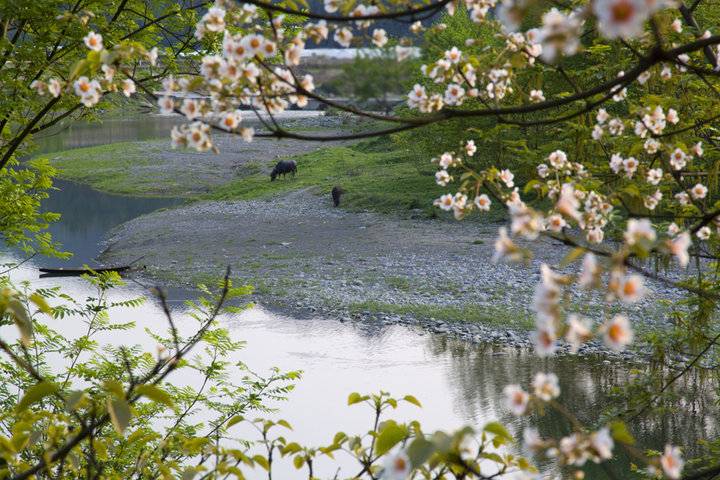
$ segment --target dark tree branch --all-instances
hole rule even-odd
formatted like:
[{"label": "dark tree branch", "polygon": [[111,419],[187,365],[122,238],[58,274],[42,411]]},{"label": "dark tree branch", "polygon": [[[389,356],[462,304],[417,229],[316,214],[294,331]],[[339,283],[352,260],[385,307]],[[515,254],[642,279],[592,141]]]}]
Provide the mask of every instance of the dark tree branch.
[{"label": "dark tree branch", "polygon": [[[682,0],[678,8],[686,24],[694,29],[696,32],[701,33],[700,27],[693,15],[692,11],[696,8],[697,4],[700,0],[699,0],[689,9]],[[708,62],[713,68],[717,67],[717,57],[710,46],[705,46],[703,49],[704,54]]]},{"label": "dark tree branch", "polygon": [[346,15],[333,15],[300,10],[289,8],[259,0],[245,0],[245,3],[254,5],[267,11],[268,10],[280,13],[295,15],[313,19],[340,22],[345,22],[367,20],[373,20],[396,19],[400,18],[438,10],[453,0],[442,0],[414,9],[410,8],[394,12],[380,13],[369,15],[358,16]]}]

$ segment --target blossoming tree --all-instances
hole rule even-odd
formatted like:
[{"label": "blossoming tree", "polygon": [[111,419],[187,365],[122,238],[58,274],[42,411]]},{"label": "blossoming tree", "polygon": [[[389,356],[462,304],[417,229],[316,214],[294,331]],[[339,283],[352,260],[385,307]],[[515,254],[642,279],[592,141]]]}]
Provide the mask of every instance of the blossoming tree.
[{"label": "blossoming tree", "polygon": [[[200,18],[193,33],[206,49],[194,74],[167,76],[162,80],[164,95],[156,99],[163,113],[182,113],[189,122],[172,130],[173,146],[214,151],[213,130],[233,133],[248,141],[263,136],[312,140],[353,139],[413,130],[448,120],[488,118],[520,129],[554,125],[572,132],[564,147],[538,151],[534,178],[524,178],[522,192],[512,166],[478,168],[476,140],[470,134],[455,150],[436,153],[437,183],[454,189],[436,200],[436,205],[459,219],[501,205],[508,210],[510,225],[499,230],[494,261],[521,261],[532,255],[528,243],[549,237],[570,247],[566,263],[581,263],[570,273],[543,264],[534,302],[536,312],[535,353],[550,356],[565,342],[573,352],[586,342],[598,340],[614,350],[626,349],[635,339],[631,316],[622,309],[643,297],[651,281],[683,291],[687,299],[672,314],[676,326],[666,338],[655,339],[653,357],[665,362],[658,377],[628,386],[636,393],[616,418],[594,425],[583,425],[564,408],[556,374],[538,371],[529,387],[519,384],[505,387],[509,410],[519,416],[554,408],[571,418],[574,432],[561,438],[542,438],[533,428],[525,431],[526,446],[553,459],[578,479],[586,462],[605,463],[621,447],[650,475],[681,479],[684,463],[679,447],[670,445],[653,457],[637,449],[624,421],[653,409],[673,383],[691,370],[711,363],[716,354],[718,283],[716,268],[718,225],[716,143],[718,54],[717,11],[710,3],[697,0],[692,4],[661,0],[598,0],[550,6],[529,0],[395,1],[365,3],[355,0],[326,0],[321,11],[292,2],[217,0]],[[316,450],[268,437],[269,425],[260,429],[268,454],[252,460],[266,469],[276,448],[313,476],[313,458],[340,450],[350,451],[362,467],[356,477],[376,478],[381,472],[388,478],[494,478],[533,473],[537,470],[526,460],[500,448],[511,440],[503,426],[489,423],[469,448],[470,429],[450,434],[426,435],[417,424],[379,423],[380,415],[398,402],[384,394],[369,396],[352,394],[348,403],[369,403],[376,414],[375,426],[366,437],[336,436],[331,445]],[[313,77],[299,72],[305,46],[331,39],[344,48],[361,42],[385,47],[389,35],[373,25],[379,20],[397,19],[411,23],[411,32],[444,29],[444,24],[421,21],[446,8],[449,15],[463,15],[501,41],[484,44],[472,34],[421,69],[422,78],[406,97],[409,111],[391,115],[362,111],[316,94]],[[139,92],[154,98],[152,87],[140,81],[131,61],[141,58],[153,65],[156,55],[124,39],[102,36],[87,21],[82,39],[88,50],[87,60],[66,76],[44,71],[31,85],[40,94],[94,106],[106,91]],[[284,128],[277,115],[292,106],[305,107],[310,99],[387,125],[375,130],[336,136],[297,133]],[[565,293],[574,288],[601,295],[607,307],[595,324],[575,312]],[[574,77],[567,64],[579,58],[603,64],[590,75]],[[716,458],[686,478],[710,478],[720,472]],[[411,39],[400,39],[395,51],[399,62],[411,55]],[[669,364],[670,352],[691,352],[684,365]],[[257,115],[264,127],[259,132],[244,124],[246,115]],[[541,85],[549,74],[563,79],[563,85]],[[232,454],[215,446],[216,457]],[[188,93],[201,93],[206,99],[189,98]],[[169,359],[181,352],[170,345]]]}]

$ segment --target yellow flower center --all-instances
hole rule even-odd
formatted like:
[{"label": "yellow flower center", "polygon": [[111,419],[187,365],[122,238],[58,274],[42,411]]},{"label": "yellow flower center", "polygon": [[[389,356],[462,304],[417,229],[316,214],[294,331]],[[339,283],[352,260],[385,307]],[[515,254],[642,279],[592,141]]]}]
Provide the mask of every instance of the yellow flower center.
[{"label": "yellow flower center", "polygon": [[608,337],[615,342],[619,342],[622,337],[623,330],[621,326],[619,324],[615,323],[615,324],[611,325],[609,329],[608,330]]}]

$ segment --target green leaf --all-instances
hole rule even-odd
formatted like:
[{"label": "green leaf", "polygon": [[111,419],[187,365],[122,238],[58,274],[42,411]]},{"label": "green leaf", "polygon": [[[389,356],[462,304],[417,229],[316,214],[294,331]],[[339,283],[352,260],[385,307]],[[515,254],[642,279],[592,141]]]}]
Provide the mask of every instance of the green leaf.
[{"label": "green leaf", "polygon": [[293,463],[296,469],[301,469],[303,466],[305,462],[304,460],[304,456],[300,455],[298,455],[293,458]]},{"label": "green leaf", "polygon": [[154,385],[145,384],[137,387],[137,393],[150,399],[158,403],[164,404],[172,408],[175,404],[172,397],[169,393],[162,389]]},{"label": "green leaf", "polygon": [[496,453],[490,452],[483,452],[481,455],[482,458],[493,461],[494,462],[503,466],[505,462],[503,460],[501,456]]},{"label": "green leaf", "polygon": [[281,451],[282,455],[292,454],[300,452],[302,450],[301,446],[297,443],[295,442],[291,442],[283,447]]},{"label": "green leaf", "polygon": [[283,426],[289,430],[293,430],[291,425],[285,420],[281,420],[283,419],[277,421],[277,425]]},{"label": "green leaf", "polygon": [[523,189],[523,193],[527,194],[535,190],[536,185],[538,185],[541,183],[537,180],[530,180],[530,181],[526,183],[525,187]]},{"label": "green leaf", "polygon": [[113,380],[109,380],[104,383],[104,388],[106,392],[110,393],[114,396],[118,398],[124,398],[125,394],[124,391],[123,386],[120,382]]},{"label": "green leaf", "polygon": [[407,395],[403,397],[403,400],[412,404],[416,405],[416,406],[421,408],[422,406],[419,400],[415,397],[411,395]]},{"label": "green leaf", "polygon": [[408,432],[406,427],[398,424],[393,421],[386,421],[382,426],[375,443],[375,453],[378,455],[382,455],[386,453],[407,436]]},{"label": "green leaf", "polygon": [[410,444],[406,451],[413,467],[417,468],[426,462],[435,452],[436,448],[434,444],[423,437],[418,437]]},{"label": "green leaf", "polygon": [[494,434],[496,436],[503,438],[507,440],[512,440],[513,438],[512,436],[503,425],[498,422],[490,422],[484,426],[483,430],[490,433]]},{"label": "green leaf", "polygon": [[190,467],[188,467],[183,471],[181,479],[184,480],[190,480],[194,479],[197,474],[197,472],[194,468]]},{"label": "green leaf", "polygon": [[72,80],[76,79],[84,74],[85,72],[89,70],[89,63],[86,59],[82,59],[75,63],[72,69],[70,74],[69,79]]},{"label": "green leaf", "polygon": [[261,466],[264,470],[269,471],[270,467],[268,460],[263,456],[261,455],[256,455],[252,457],[253,461]]},{"label": "green leaf", "polygon": [[356,404],[363,401],[366,397],[361,396],[358,392],[354,392],[349,395],[347,404],[350,405]]},{"label": "green leaf", "polygon": [[31,302],[36,305],[41,312],[48,314],[52,314],[52,309],[46,301],[44,297],[36,292],[28,297]]},{"label": "green leaf", "polygon": [[229,419],[226,425],[226,428],[229,428],[243,421],[244,417],[240,415],[236,415]]},{"label": "green leaf", "polygon": [[340,448],[337,446],[331,445],[331,446],[319,448],[320,452],[321,452],[327,456],[332,459],[336,459],[332,453]]},{"label": "green leaf", "polygon": [[8,303],[8,308],[11,312],[15,323],[20,333],[22,343],[25,345],[29,344],[32,338],[33,332],[33,326],[32,321],[26,310],[24,305],[17,298],[11,298]]},{"label": "green leaf", "polygon": [[635,445],[635,439],[632,434],[628,430],[626,425],[624,422],[617,420],[619,421],[614,421],[609,425],[610,427],[611,434],[614,440],[629,445]]},{"label": "green leaf", "polygon": [[572,263],[584,254],[587,251],[581,247],[576,247],[569,252],[565,256],[560,263],[560,267],[563,268],[567,266]]},{"label": "green leaf", "polygon": [[27,409],[31,405],[38,402],[44,398],[58,391],[58,386],[52,382],[43,381],[36,384],[27,389],[24,395],[16,407],[16,412],[21,412]]},{"label": "green leaf", "polygon": [[342,444],[347,438],[347,435],[343,432],[339,432],[337,433],[336,433],[333,439],[333,444],[338,445]]},{"label": "green leaf", "polygon": [[123,434],[129,424],[131,417],[130,407],[125,399],[108,399],[107,407],[113,426],[118,433]]},{"label": "green leaf", "polygon": [[85,396],[85,391],[71,391],[67,398],[65,408],[68,413],[74,411]]}]

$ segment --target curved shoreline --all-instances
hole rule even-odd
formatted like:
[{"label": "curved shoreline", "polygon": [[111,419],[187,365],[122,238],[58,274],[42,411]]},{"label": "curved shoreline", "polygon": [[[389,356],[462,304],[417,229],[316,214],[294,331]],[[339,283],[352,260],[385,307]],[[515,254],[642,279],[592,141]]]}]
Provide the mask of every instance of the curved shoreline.
[{"label": "curved shoreline", "polygon": [[[530,333],[535,318],[530,308],[541,262],[558,265],[566,252],[546,239],[533,247],[536,257],[530,265],[493,264],[491,260],[497,224],[404,218],[367,212],[355,213],[333,208],[329,199],[303,190],[259,200],[216,202],[203,201],[145,215],[120,226],[112,234],[101,260],[107,264],[120,264],[144,255],[148,276],[168,284],[187,287],[213,280],[230,264],[235,278],[256,286],[254,300],[270,308],[283,310],[298,316],[318,315],[345,321],[359,321],[418,326],[431,333],[452,335],[473,343],[490,342],[521,349],[531,348]],[[654,329],[663,323],[655,299],[659,296],[671,296],[672,292],[658,285],[649,285],[652,294],[642,303],[624,307],[640,329]],[[613,353],[597,343],[583,346],[580,355],[603,354],[606,358],[631,359],[637,355],[630,352]],[[584,314],[598,322],[591,308],[603,299],[595,297]],[[571,292],[581,306],[588,292]],[[563,270],[571,273],[576,265]]]}]

